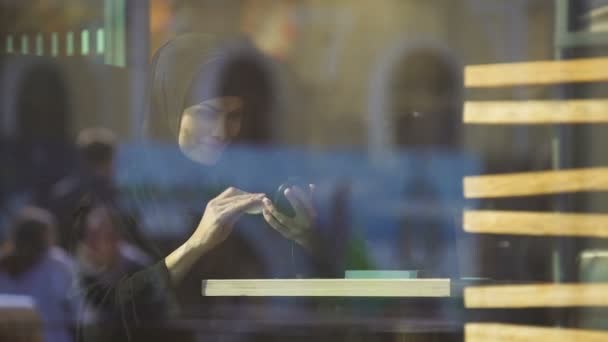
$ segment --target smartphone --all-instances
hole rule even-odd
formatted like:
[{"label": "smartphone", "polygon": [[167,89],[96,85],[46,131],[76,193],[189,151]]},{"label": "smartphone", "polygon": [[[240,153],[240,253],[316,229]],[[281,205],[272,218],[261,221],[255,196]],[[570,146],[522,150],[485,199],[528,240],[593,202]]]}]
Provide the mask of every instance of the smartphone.
[{"label": "smartphone", "polygon": [[309,183],[304,181],[304,179],[300,177],[290,177],[284,182],[280,185],[274,195],[273,199],[273,203],[278,210],[285,215],[291,217],[295,217],[296,213],[294,209],[291,205],[289,201],[286,197],[284,193],[288,188],[296,186],[306,192],[310,191]]}]

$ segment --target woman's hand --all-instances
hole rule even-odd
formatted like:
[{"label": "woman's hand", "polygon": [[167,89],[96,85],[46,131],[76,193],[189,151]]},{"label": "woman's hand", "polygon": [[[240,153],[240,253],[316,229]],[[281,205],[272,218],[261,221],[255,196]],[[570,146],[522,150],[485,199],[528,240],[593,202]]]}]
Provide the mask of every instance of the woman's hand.
[{"label": "woman's hand", "polygon": [[208,250],[214,247],[226,239],[229,235],[238,219],[249,209],[255,206],[262,205],[262,201],[265,195],[248,193],[238,189],[231,187],[215,198],[208,202],[205,211],[197,228],[189,240],[189,243],[194,247]]},{"label": "woman's hand", "polygon": [[295,216],[291,217],[286,215],[281,212],[266,198],[263,199],[264,204],[263,215],[267,223],[280,233],[286,238],[294,241],[310,251],[313,251],[313,243],[315,236],[314,225],[317,215],[313,205],[313,198],[314,186],[310,184],[307,192],[296,185],[285,190],[284,194],[295,211]]},{"label": "woman's hand", "polygon": [[194,263],[206,252],[219,244],[227,238],[231,232],[236,221],[249,209],[257,205],[261,205],[265,194],[253,194],[245,192],[235,188],[229,188],[212,200],[208,202],[205,211],[197,228],[188,241],[179,247],[165,258],[165,264],[170,274],[172,282],[176,284],[180,282],[191,268]]}]

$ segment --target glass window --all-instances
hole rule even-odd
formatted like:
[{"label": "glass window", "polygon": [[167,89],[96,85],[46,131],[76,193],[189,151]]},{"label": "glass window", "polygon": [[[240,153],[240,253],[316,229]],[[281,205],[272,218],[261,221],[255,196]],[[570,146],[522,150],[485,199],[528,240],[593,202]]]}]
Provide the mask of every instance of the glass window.
[{"label": "glass window", "polygon": [[537,340],[608,340],[605,292],[608,279],[608,180],[606,144],[608,60],[607,1],[527,0],[340,1],[336,0],[146,1],[105,0],[101,1],[0,1],[0,166],[0,339],[61,342],[118,341],[282,341],[286,340],[347,341],[501,341],[535,336]]}]

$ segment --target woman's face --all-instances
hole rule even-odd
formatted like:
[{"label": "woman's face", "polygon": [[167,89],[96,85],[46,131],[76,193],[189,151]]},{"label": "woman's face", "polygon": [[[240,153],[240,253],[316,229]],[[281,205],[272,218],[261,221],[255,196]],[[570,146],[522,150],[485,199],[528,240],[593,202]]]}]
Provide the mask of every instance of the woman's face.
[{"label": "woman's face", "polygon": [[187,108],[183,111],[178,140],[181,151],[189,158],[194,161],[207,165],[211,165],[216,163],[225,148],[239,133],[241,129],[243,102],[241,97],[229,96],[210,99]]}]

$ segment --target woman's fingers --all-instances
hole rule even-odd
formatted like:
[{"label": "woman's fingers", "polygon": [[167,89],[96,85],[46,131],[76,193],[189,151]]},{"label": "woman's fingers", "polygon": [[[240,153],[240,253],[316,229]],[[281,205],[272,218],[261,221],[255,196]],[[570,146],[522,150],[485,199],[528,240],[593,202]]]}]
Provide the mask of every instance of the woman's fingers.
[{"label": "woman's fingers", "polygon": [[307,248],[311,237],[312,230],[311,224],[314,217],[314,210],[312,206],[310,195],[306,195],[302,189],[294,189],[292,186],[285,194],[287,198],[296,211],[296,217],[289,217],[281,212],[265,197],[263,201],[264,205],[263,214],[265,221],[274,229],[283,235],[283,236],[296,242]]},{"label": "woman's fingers", "polygon": [[264,218],[268,224],[276,230],[284,235],[286,235],[289,233],[289,229],[279,222],[267,208],[265,208],[262,212]]},{"label": "woman's fingers", "polygon": [[234,187],[229,187],[214,199],[218,199],[217,200],[225,198],[238,194],[242,194],[243,192],[243,191]]},{"label": "woman's fingers", "polygon": [[264,197],[264,194],[249,194],[245,195],[240,195],[229,198],[229,202],[222,204],[218,204],[221,214],[230,217],[244,212],[252,207],[256,205],[262,205],[262,201]]},{"label": "woman's fingers", "polygon": [[264,207],[273,217],[285,227],[289,227],[294,225],[294,219],[284,214],[277,209],[276,208],[269,199],[265,198],[263,201]]},{"label": "woman's fingers", "polygon": [[234,203],[245,199],[254,198],[263,198],[265,194],[258,193],[252,194],[254,193],[244,193],[242,194],[235,194],[229,197],[217,199],[215,200],[214,205],[219,208],[223,208],[229,206]]},{"label": "woman's fingers", "polygon": [[252,193],[250,193],[235,187],[229,187],[223,192],[214,199],[219,200],[221,200],[232,197],[242,195],[249,195],[247,194],[255,195]]}]

